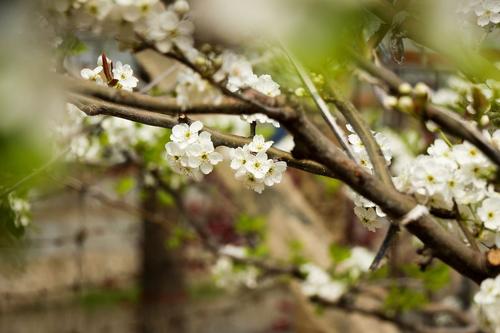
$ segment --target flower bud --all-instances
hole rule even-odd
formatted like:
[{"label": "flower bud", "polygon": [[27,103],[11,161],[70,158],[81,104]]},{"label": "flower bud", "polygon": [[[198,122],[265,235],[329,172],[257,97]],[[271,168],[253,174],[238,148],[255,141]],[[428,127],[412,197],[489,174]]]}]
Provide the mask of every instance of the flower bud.
[{"label": "flower bud", "polygon": [[190,9],[189,3],[187,1],[183,0],[178,0],[174,3],[173,8],[174,10],[177,14],[182,15],[186,14]]},{"label": "flower bud", "polygon": [[399,93],[403,95],[407,95],[411,93],[412,89],[411,85],[410,84],[405,82],[406,83],[402,83],[398,88]]},{"label": "flower bud", "polygon": [[488,125],[490,120],[488,116],[489,115],[484,115],[480,118],[480,122],[479,122],[481,126],[486,126]]},{"label": "flower bud", "polygon": [[382,101],[383,104],[386,109],[395,109],[398,104],[398,98],[394,97],[396,96],[389,95],[384,97]]},{"label": "flower bud", "polygon": [[302,87],[300,87],[294,90],[296,91],[294,92],[296,96],[300,97],[304,97],[306,93],[305,89]]},{"label": "flower bud", "polygon": [[439,129],[438,128],[437,124],[431,121],[427,121],[425,124],[426,128],[431,132],[435,132]]},{"label": "flower bud", "polygon": [[429,96],[430,90],[430,88],[425,84],[421,82],[418,82],[413,90],[414,94],[419,97],[425,97]]},{"label": "flower bud", "polygon": [[398,108],[403,112],[408,113],[412,113],[414,109],[414,105],[413,100],[411,97],[407,96],[403,96],[399,98],[398,103]]}]

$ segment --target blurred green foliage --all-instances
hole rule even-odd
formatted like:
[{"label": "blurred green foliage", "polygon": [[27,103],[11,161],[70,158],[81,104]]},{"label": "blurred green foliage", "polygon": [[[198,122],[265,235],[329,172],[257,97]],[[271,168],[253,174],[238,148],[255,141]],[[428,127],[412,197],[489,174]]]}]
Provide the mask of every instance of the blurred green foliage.
[{"label": "blurred green foliage", "polygon": [[95,309],[100,307],[104,307],[115,306],[125,304],[133,304],[137,302],[139,298],[140,292],[139,288],[135,287],[125,289],[105,289],[103,288],[87,290],[77,297],[77,303],[83,307],[90,310]]},{"label": "blurred green foliage", "polygon": [[329,254],[330,258],[334,264],[337,264],[347,259],[351,256],[351,250],[347,247],[346,247],[332,243],[329,247]]}]

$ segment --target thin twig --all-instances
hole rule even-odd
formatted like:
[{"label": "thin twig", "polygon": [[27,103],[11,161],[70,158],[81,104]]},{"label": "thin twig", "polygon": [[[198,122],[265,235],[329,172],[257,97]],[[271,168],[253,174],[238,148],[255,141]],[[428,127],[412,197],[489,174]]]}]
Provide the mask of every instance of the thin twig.
[{"label": "thin twig", "polygon": [[454,200],[454,204],[453,208],[457,217],[456,220],[459,227],[466,238],[471,247],[476,251],[479,252],[480,250],[477,244],[475,239],[470,232],[463,222],[463,221],[460,214],[457,203]]},{"label": "thin twig", "polygon": [[345,137],[345,133],[338,124],[336,120],[331,113],[327,104],[323,99],[319,93],[310,77],[305,69],[289,50],[284,46],[282,47],[287,56],[299,75],[300,78],[308,90],[316,105],[320,111],[323,117],[334,134],[336,138],[344,150],[351,159],[355,161],[354,155]]},{"label": "thin twig", "polygon": [[155,78],[145,86],[141,89],[138,91],[141,93],[146,93],[150,91],[153,87],[172,74],[178,67],[177,65],[172,65],[167,69]]}]

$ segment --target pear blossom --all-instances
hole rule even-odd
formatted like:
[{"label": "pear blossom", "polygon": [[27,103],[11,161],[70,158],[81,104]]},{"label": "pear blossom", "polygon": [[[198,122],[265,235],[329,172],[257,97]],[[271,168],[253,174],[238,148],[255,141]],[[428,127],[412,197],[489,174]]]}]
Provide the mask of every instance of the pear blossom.
[{"label": "pear blossom", "polygon": [[177,125],[172,128],[171,141],[165,145],[166,153],[166,158],[168,163],[174,172],[191,177],[197,180],[201,179],[202,174],[207,175],[213,171],[213,167],[221,162],[223,158],[222,154],[216,151],[211,138],[211,134],[205,131],[198,133],[204,126],[199,120],[190,125],[182,123]]},{"label": "pear blossom", "polygon": [[262,135],[256,135],[255,137],[254,135],[252,142],[248,145],[248,149],[252,152],[257,153],[261,153],[266,151],[272,146],[273,142],[274,141],[267,141],[267,143]]},{"label": "pear blossom", "polygon": [[182,149],[189,145],[195,143],[198,139],[198,132],[203,128],[203,124],[199,121],[195,121],[190,125],[184,123],[176,125],[172,129],[172,133],[170,139],[174,142],[178,143]]},{"label": "pear blossom", "polygon": [[198,168],[199,166],[201,172],[206,175],[212,172],[214,166],[221,162],[223,159],[222,155],[216,151],[214,147],[210,137],[210,133],[206,132],[202,132],[199,136],[199,143],[188,146],[190,147],[186,150],[189,156],[189,160],[188,165],[192,168]]},{"label": "pear blossom", "polygon": [[246,171],[250,173],[257,179],[263,179],[269,171],[272,161],[267,159],[267,154],[263,152],[260,152],[255,155],[251,155],[245,166]]},{"label": "pear blossom", "polygon": [[18,227],[27,227],[30,222],[30,211],[31,207],[29,202],[26,200],[16,196],[12,192],[8,196],[8,201],[11,208],[14,213],[14,224]]},{"label": "pear blossom", "polygon": [[338,264],[335,271],[341,273],[345,272],[349,272],[349,275],[353,278],[358,278],[361,274],[369,271],[370,266],[374,259],[375,254],[363,247],[356,246],[351,249],[351,253],[349,257]]},{"label": "pear blossom", "polygon": [[232,155],[231,163],[230,165],[233,170],[239,170],[246,165],[246,164],[250,159],[253,156],[249,150],[247,145],[246,145],[242,148],[243,147],[239,147],[237,148],[232,150]]},{"label": "pear blossom", "polygon": [[500,318],[498,315],[500,312],[500,274],[495,278],[490,278],[483,280],[480,286],[480,290],[474,295],[474,302],[476,306],[476,312],[478,316],[480,325],[483,330],[487,332],[492,332],[496,333],[500,332]]},{"label": "pear blossom", "polygon": [[370,231],[375,232],[378,228],[382,227],[382,224],[374,208],[367,208],[359,206],[358,206],[354,208],[354,212],[355,214],[363,225]]},{"label": "pear blossom", "polygon": [[84,7],[87,12],[87,13],[101,21],[109,14],[113,7],[113,1],[111,0],[89,0],[85,2]]},{"label": "pear blossom", "polygon": [[245,187],[249,189],[253,190],[258,193],[262,193],[265,187],[265,183],[263,181],[265,180],[257,178],[253,173],[247,172],[249,173],[237,172],[236,175],[236,179],[242,181]]},{"label": "pear blossom", "polygon": [[253,72],[252,65],[244,58],[232,52],[224,52],[221,56],[222,65],[218,72],[214,76],[214,80],[221,81],[227,77],[227,81],[226,88],[232,92],[235,92],[241,89],[249,87],[252,84],[258,79]]},{"label": "pear blossom", "polygon": [[241,119],[249,123],[258,122],[256,123],[264,124],[268,123],[273,125],[274,127],[279,128],[280,126],[279,122],[275,121],[275,120],[270,118],[266,115],[261,113],[254,113],[256,114],[245,115],[241,115]]},{"label": "pear blossom", "polygon": [[474,7],[474,12],[477,17],[477,24],[482,27],[484,27],[490,24],[496,24],[500,23],[500,2],[497,0],[484,0],[479,4]]},{"label": "pear blossom", "polygon": [[[244,286],[248,288],[255,288],[257,285],[258,270],[254,267],[248,267],[235,269],[232,259],[224,256],[217,259],[216,263],[212,266],[211,271],[212,276],[214,279],[217,286],[221,288],[226,288],[230,290],[235,290],[237,287]],[[223,247],[222,251],[224,251]]]},{"label": "pear blossom", "polygon": [[93,69],[85,68],[81,70],[81,76],[86,80],[94,81],[98,84],[100,85],[104,85],[104,81],[100,75],[103,70],[103,66],[97,66],[97,67]]},{"label": "pear blossom", "polygon": [[159,0],[117,0],[118,4],[123,6],[122,9],[122,15],[124,20],[130,22],[135,22],[141,18],[146,16],[154,10],[160,10],[159,4]]},{"label": "pear blossom", "polygon": [[187,1],[183,0],[177,0],[173,5],[173,9],[177,14],[182,15],[187,13],[190,9],[189,3]]},{"label": "pear blossom", "polygon": [[273,142],[271,141],[266,142],[262,135],[256,135],[250,143],[230,151],[231,162],[230,166],[235,172],[236,179],[241,180],[246,187],[260,193],[264,190],[265,186],[271,186],[281,182],[283,174],[286,170],[287,164],[283,161],[276,161],[268,158],[267,151],[271,146]]},{"label": "pear blossom", "polygon": [[251,87],[261,93],[270,97],[275,97],[280,95],[281,93],[279,84],[278,84],[272,80],[271,76],[267,74],[258,77],[255,81],[251,83]]},{"label": "pear blossom", "polygon": [[131,91],[137,86],[138,80],[137,78],[133,76],[133,71],[130,65],[126,64],[125,65],[118,61],[112,71],[114,79],[118,80],[117,88],[122,89],[127,91]]},{"label": "pear blossom", "polygon": [[477,210],[477,214],[480,219],[484,224],[486,228],[500,232],[500,196],[493,196],[485,199]]},{"label": "pear blossom", "polygon": [[306,278],[301,284],[301,289],[304,294],[309,297],[313,297],[316,296],[330,302],[337,302],[347,290],[347,286],[341,282],[332,280],[326,271],[315,265],[310,263],[306,263],[299,268],[306,274]]},{"label": "pear blossom", "polygon": [[144,25],[141,25],[137,27],[138,32],[142,34],[148,40],[154,43],[155,46],[160,52],[165,53],[170,52],[174,45],[183,50],[190,49],[193,43],[192,35],[194,28],[192,22],[185,20],[181,20],[175,12],[170,10],[165,10],[160,12],[154,12],[149,15]]},{"label": "pear blossom", "polygon": [[247,257],[247,255],[245,247],[233,245],[231,244],[228,244],[219,249],[220,254],[236,258],[243,258]]},{"label": "pear blossom", "polygon": [[267,186],[271,186],[273,185],[281,182],[283,175],[287,168],[287,166],[286,162],[282,161],[275,162],[271,160],[268,160],[269,166],[269,168],[265,176],[264,181],[265,185]]}]

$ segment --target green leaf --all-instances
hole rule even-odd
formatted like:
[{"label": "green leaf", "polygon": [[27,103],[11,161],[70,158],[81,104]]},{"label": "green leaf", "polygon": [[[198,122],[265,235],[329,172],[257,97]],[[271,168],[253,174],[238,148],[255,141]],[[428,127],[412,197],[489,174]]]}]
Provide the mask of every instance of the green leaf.
[{"label": "green leaf", "polygon": [[116,184],[115,189],[116,193],[120,195],[121,196],[123,196],[131,191],[136,185],[136,179],[132,177],[125,177],[127,178],[123,178]]},{"label": "green leaf", "polygon": [[428,298],[422,291],[399,287],[393,286],[390,290],[389,294],[384,303],[384,307],[387,311],[396,312],[403,312],[420,308],[428,302]]},{"label": "green leaf", "polygon": [[168,193],[162,190],[158,191],[156,191],[157,198],[162,205],[167,206],[173,206],[174,204],[174,199],[171,194]]},{"label": "green leaf", "polygon": [[58,51],[67,56],[73,56],[78,55],[87,51],[88,49],[85,43],[83,43],[80,39],[73,35],[67,35],[63,40],[63,41],[59,47],[58,46]]},{"label": "green leaf", "polygon": [[290,251],[290,260],[293,264],[300,265],[306,263],[307,261],[303,254],[303,245],[300,241],[296,240],[292,240],[288,242],[288,247]]},{"label": "green leaf", "polygon": [[241,214],[238,219],[235,225],[235,228],[237,232],[244,235],[249,234],[264,235],[266,224],[266,220],[262,217],[253,217],[246,214]]},{"label": "green leaf", "polygon": [[347,259],[351,256],[351,252],[349,248],[345,247],[332,243],[329,248],[329,253],[331,260],[335,263],[339,263]]}]

